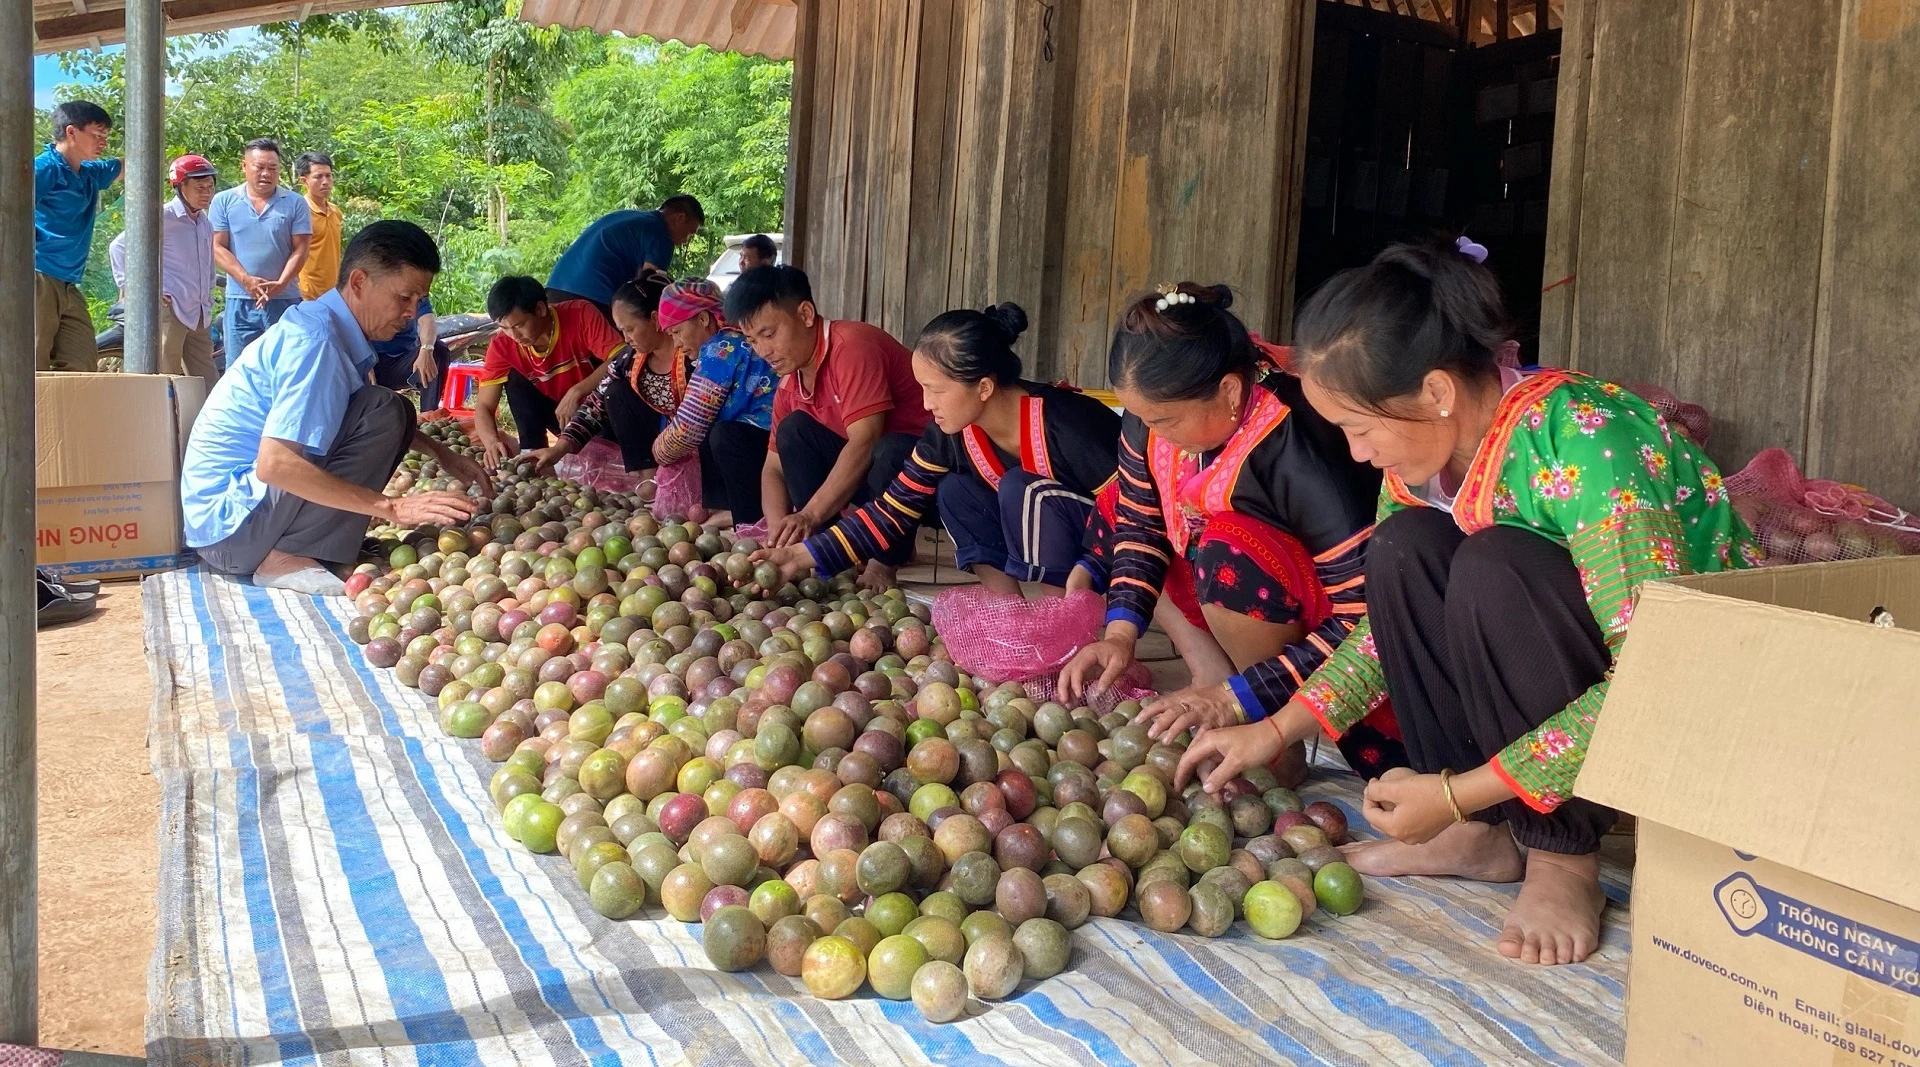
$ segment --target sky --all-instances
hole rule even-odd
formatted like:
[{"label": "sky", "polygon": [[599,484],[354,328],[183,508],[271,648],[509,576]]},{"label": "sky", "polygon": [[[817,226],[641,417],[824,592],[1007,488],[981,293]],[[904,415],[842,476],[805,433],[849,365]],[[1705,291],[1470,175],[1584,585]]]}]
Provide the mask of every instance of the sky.
[{"label": "sky", "polygon": [[[61,68],[55,55],[36,55],[34,62],[34,97],[35,107],[43,109],[50,108],[55,103],[54,92],[55,87],[64,83],[80,81],[77,77],[66,74]],[[109,47],[106,51],[116,52],[121,49],[118,45]]]},{"label": "sky", "polygon": [[[54,91],[57,86],[68,83],[86,83],[82,77],[66,73],[61,67],[56,55],[37,55],[34,60],[34,98],[35,106],[42,109],[51,108],[56,101]],[[254,31],[251,27],[228,31],[222,51],[246,45],[252,38]],[[102,50],[108,53],[117,53],[123,50],[121,45],[111,45]]]}]

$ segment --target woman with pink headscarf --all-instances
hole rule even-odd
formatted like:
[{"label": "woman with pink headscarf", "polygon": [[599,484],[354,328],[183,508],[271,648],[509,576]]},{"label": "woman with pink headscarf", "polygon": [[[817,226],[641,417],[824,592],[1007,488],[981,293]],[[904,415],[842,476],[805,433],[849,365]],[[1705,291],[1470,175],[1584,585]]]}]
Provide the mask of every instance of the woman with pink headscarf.
[{"label": "woman with pink headscarf", "polygon": [[663,467],[699,453],[708,506],[729,510],[736,526],[752,526],[762,519],[760,475],[767,449],[777,375],[740,332],[729,327],[723,316],[721,291],[705,278],[672,283],[662,294],[656,319],[659,328],[671,335],[682,351],[698,354],[682,401],[652,443],[654,459]]}]

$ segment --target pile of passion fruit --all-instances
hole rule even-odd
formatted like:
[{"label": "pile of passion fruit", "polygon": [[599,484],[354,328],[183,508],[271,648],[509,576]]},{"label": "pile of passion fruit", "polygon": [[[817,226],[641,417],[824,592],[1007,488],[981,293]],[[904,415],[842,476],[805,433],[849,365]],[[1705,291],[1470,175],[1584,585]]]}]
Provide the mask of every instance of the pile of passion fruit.
[{"label": "pile of passion fruit", "polygon": [[[1258,767],[1214,795],[1170,788],[1183,746],[1150,741],[1132,701],[1105,713],[1030,700],[1020,686],[970,677],[953,664],[921,603],[857,590],[847,576],[782,584],[776,567],[752,561],[753,542],[647,513],[640,503],[537,474],[523,461],[504,466],[478,517],[463,528],[389,531],[388,567],[365,563],[347,584],[358,610],[348,629],[369,662],[438,701],[440,726],[500,765],[489,785],[507,836],[532,852],[564,856],[596,911],[612,920],[665,915],[700,924],[704,953],[724,972],[767,964],[825,999],[847,998],[866,986],[941,1023],[964,1015],[969,996],[992,1001],[1068,967],[1072,930],[1092,917],[1136,917],[1154,930],[1220,937],[1241,917],[1258,936],[1284,939],[1318,911],[1347,916],[1362,906],[1364,884],[1337,849],[1349,829],[1341,808],[1303,799]],[[410,456],[411,486],[458,489],[425,458]]]}]

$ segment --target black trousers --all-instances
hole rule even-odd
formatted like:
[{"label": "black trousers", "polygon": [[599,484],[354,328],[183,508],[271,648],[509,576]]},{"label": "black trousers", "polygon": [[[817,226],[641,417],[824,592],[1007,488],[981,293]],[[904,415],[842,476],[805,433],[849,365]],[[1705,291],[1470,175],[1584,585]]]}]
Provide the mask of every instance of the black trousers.
[{"label": "black trousers", "polygon": [[[806,505],[824,484],[847,441],[803,411],[786,414],[776,430],[775,449],[779,454],[791,505],[796,510]],[[918,439],[911,434],[883,434],[874,446],[866,479],[856,490],[850,504],[864,504],[881,494],[903,467]],[[897,567],[911,559],[915,546],[912,539],[905,539],[903,543],[874,557],[881,563]]]},{"label": "black trousers", "polygon": [[[743,423],[715,422],[700,447],[703,503],[710,508],[724,508],[732,512],[736,526],[758,522],[764,514],[760,494],[760,478],[768,447],[769,431]],[[654,468],[653,445],[669,420],[648,405],[624,379],[614,381],[607,395],[607,427],[620,446],[625,470],[636,471]]]},{"label": "black trousers", "polygon": [[[1374,638],[1411,764],[1419,772],[1468,771],[1489,761],[1512,741],[1535,729],[1602,678],[1612,661],[1567,549],[1524,529],[1498,526],[1466,536],[1448,515],[1434,508],[1412,508],[1391,516],[1375,529],[1367,554],[1368,609]],[[1593,853],[1617,816],[1614,810],[1573,798],[1545,815],[1515,799],[1477,814],[1482,821],[1509,824],[1519,844],[1561,854]]]},{"label": "black trousers", "polygon": [[556,435],[562,427],[557,417],[557,401],[541,392],[532,381],[515,371],[510,371],[503,387],[508,406],[516,423],[519,445],[522,451],[545,448],[549,431]]},{"label": "black trousers", "polygon": [[720,507],[731,511],[736,527],[758,523],[764,516],[761,492],[761,478],[770,439],[769,431],[743,422],[715,422],[710,429],[701,451],[703,479],[707,505],[711,508]]}]

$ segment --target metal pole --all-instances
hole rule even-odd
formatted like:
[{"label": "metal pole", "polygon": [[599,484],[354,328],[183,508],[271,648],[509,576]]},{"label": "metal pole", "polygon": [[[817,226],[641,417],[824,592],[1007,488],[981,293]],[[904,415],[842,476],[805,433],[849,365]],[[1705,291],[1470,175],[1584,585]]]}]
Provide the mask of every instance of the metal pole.
[{"label": "metal pole", "polygon": [[0,321],[11,325],[0,333],[0,766],[7,769],[0,777],[0,1041],[31,1046],[37,1044],[37,844],[34,526],[34,361],[31,323],[34,306],[32,160],[35,155],[32,100],[33,4],[0,2]]},{"label": "metal pole", "polygon": [[161,342],[160,316],[161,192],[165,179],[163,121],[165,60],[162,0],[126,0],[125,123],[126,170],[124,175],[127,236],[124,370],[130,373],[154,373]]}]

